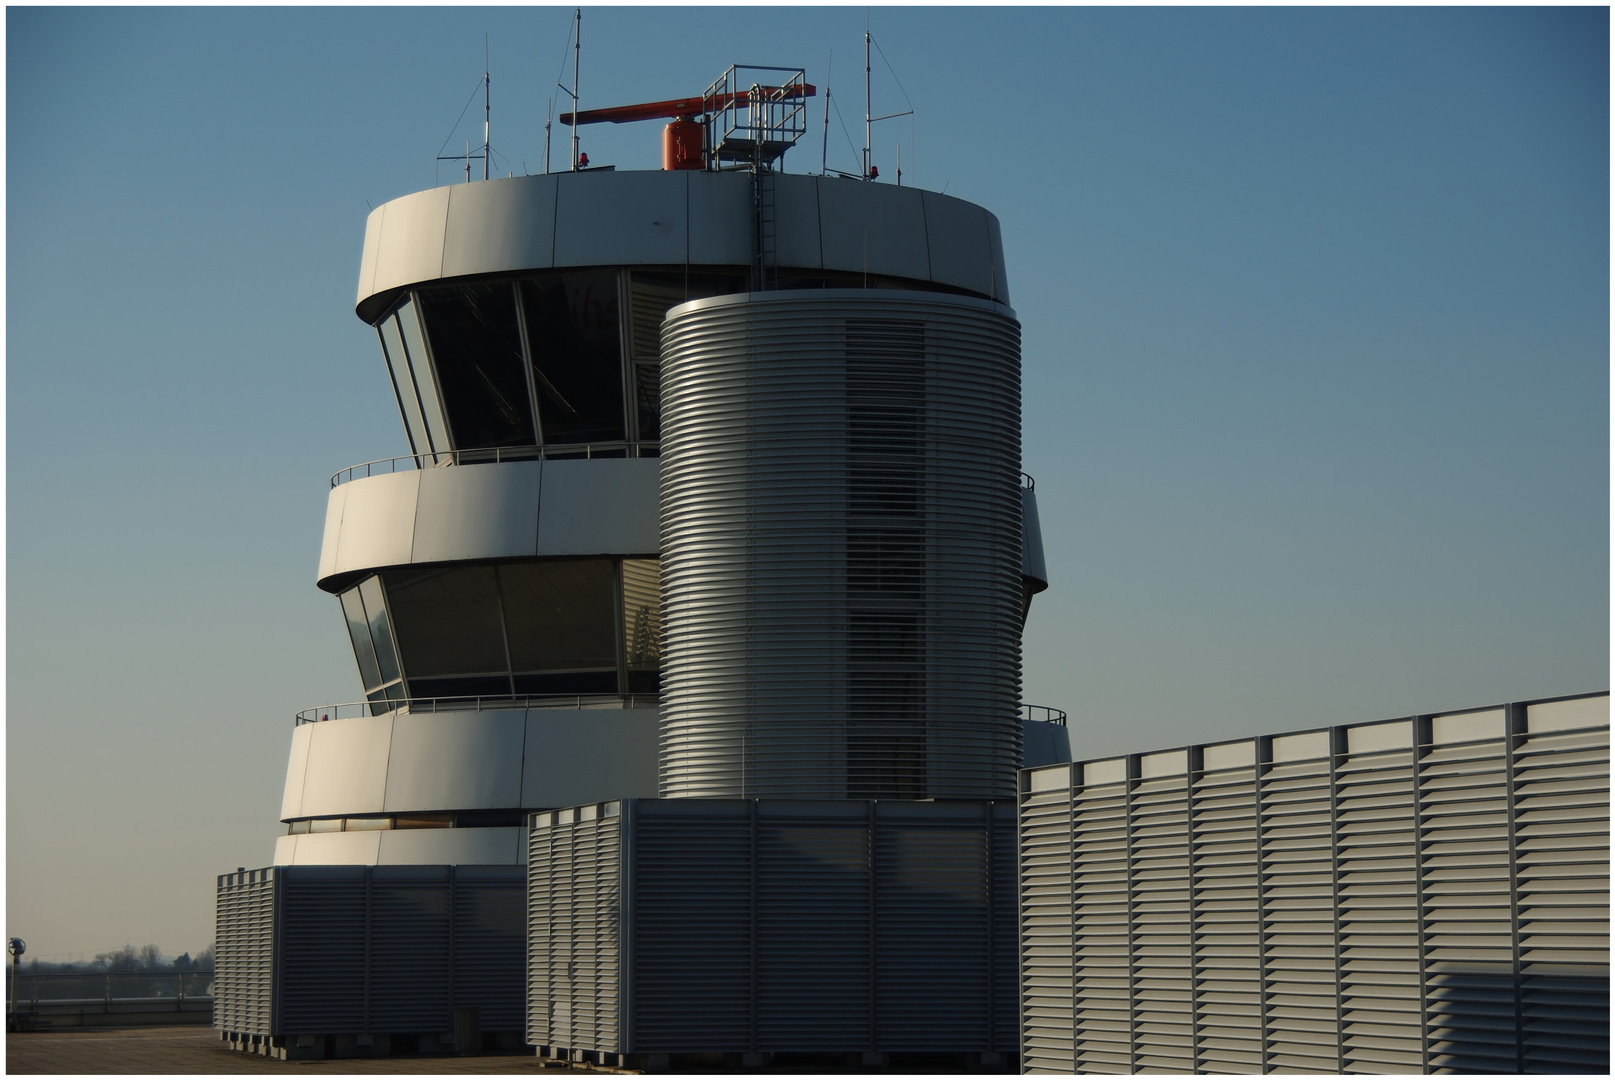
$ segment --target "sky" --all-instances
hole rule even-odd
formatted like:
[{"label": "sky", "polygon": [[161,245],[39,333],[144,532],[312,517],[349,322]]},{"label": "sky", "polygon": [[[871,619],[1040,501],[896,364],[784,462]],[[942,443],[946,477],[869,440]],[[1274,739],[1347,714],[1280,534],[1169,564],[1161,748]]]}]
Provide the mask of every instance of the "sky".
[{"label": "sky", "polygon": [[[857,169],[865,19],[874,35],[873,111],[915,113],[876,125],[873,158],[890,178],[900,144],[905,182],[984,204],[1001,220],[1014,308],[1024,327],[1024,468],[1035,477],[1051,588],[1035,600],[1025,634],[1024,700],[1066,709],[1078,759],[1609,687],[1609,30],[1607,9],[586,8],[580,89],[584,109],[698,94],[731,63],[800,65],[835,101],[826,137],[818,98],[787,170]],[[408,452],[373,333],[352,314],[365,218],[371,206],[463,175],[433,159],[481,138],[476,105],[457,122],[489,59],[497,172],[543,171],[545,111],[564,63],[571,8],[121,9],[10,7],[6,14],[7,930],[48,961],[154,941],[172,955],[210,944],[215,874],[270,863],[294,712],[362,695],[335,601],[314,586],[329,474],[349,464]],[[592,163],[657,168],[657,125],[584,129]]]}]

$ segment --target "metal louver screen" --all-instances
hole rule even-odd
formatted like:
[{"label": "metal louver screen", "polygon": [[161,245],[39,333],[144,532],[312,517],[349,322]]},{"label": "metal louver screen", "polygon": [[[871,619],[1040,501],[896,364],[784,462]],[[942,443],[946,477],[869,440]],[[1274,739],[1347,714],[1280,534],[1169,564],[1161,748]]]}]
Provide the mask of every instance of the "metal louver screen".
[{"label": "metal louver screen", "polygon": [[527,974],[526,1042],[535,1046],[580,1046],[617,1054],[621,1011],[621,829],[617,803],[539,815],[546,818],[566,817],[558,827],[532,829],[529,836],[527,906]]},{"label": "metal louver screen", "polygon": [[965,297],[877,290],[804,290],[703,299],[672,309],[662,328],[662,795],[685,798],[1007,799],[1019,759],[1021,549],[1019,327],[1008,307]]},{"label": "metal louver screen", "polygon": [[1259,1072],[1608,1073],[1608,695],[1596,695],[1278,736],[1024,772],[1020,808],[1022,1064],[1030,1072]]},{"label": "metal louver screen", "polygon": [[[528,1041],[538,1046],[617,1053],[1015,1052],[1017,1045],[1013,816],[1003,803],[644,799],[537,815],[530,846]],[[591,963],[610,972],[609,993],[578,977]],[[593,1030],[577,1018],[593,1015]]]},{"label": "metal louver screen", "polygon": [[215,1028],[246,1035],[265,1036],[453,1033],[455,1008],[478,1007],[483,1032],[520,1031],[522,1014],[523,920],[523,868],[511,866],[284,866],[223,876],[219,878]]},{"label": "metal louver screen", "polygon": [[213,1027],[219,1030],[250,1035],[270,1033],[273,1020],[273,930],[275,914],[274,868],[220,875],[217,882]]}]

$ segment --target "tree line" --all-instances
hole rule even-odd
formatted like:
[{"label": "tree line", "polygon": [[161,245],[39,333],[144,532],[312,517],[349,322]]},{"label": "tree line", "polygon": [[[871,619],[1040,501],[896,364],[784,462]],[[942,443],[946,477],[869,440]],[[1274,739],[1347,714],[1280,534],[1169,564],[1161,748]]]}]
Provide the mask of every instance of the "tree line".
[{"label": "tree line", "polygon": [[170,973],[213,969],[213,949],[211,945],[198,952],[194,958],[187,952],[167,960],[161,950],[155,943],[142,946],[126,945],[120,949],[97,954],[93,961],[77,961],[57,963],[25,958],[20,970],[26,974],[41,974],[83,972],[96,972],[114,974]]}]

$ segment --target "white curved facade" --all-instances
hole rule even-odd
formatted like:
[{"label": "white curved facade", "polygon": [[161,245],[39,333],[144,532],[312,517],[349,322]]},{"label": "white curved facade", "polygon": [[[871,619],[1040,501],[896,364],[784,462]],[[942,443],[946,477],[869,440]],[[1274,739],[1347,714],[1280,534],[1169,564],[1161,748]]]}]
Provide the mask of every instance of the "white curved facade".
[{"label": "white curved facade", "polygon": [[657,501],[659,460],[658,459],[538,460],[416,469],[351,480],[331,488],[317,581],[329,590],[337,580],[386,567],[478,560],[600,555],[654,557],[659,549]]},{"label": "white curved facade", "polygon": [[[340,598],[368,702],[308,715],[334,717],[295,728],[281,815],[290,832],[277,844],[276,863],[521,862],[515,818],[527,811],[656,793],[660,619],[659,325],[667,308],[689,299],[745,291],[755,252],[752,181],[745,174],[708,172],[589,172],[460,184],[409,195],[378,207],[367,220],[356,313],[375,327],[412,456],[338,473],[330,491],[316,583]],[[769,257],[783,289],[918,289],[1007,303],[1008,293],[998,222],[982,207],[937,193],[835,178],[775,175],[776,233]],[[1026,596],[1043,584],[1034,516],[1021,553]]]},{"label": "white curved facade", "polygon": [[[368,218],[356,305],[362,317],[373,318],[399,289],[442,279],[540,269],[604,266],[747,266],[752,260],[751,184],[742,173],[680,172],[562,173],[447,186],[398,198],[374,210]],[[777,260],[781,267],[889,276],[959,289],[1005,303],[1010,302],[998,219],[979,205],[934,192],[837,178],[787,174],[776,176]]]}]

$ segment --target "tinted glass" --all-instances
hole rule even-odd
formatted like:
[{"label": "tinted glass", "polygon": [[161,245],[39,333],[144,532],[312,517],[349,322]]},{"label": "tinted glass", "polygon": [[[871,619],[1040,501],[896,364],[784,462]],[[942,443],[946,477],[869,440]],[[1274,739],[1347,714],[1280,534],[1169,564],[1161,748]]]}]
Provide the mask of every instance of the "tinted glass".
[{"label": "tinted glass", "polygon": [[490,565],[465,567],[397,572],[387,574],[388,594],[394,632],[404,668],[410,673],[411,696],[422,696],[415,680],[432,676],[507,672],[495,571]]},{"label": "tinted glass", "polygon": [[365,831],[390,829],[392,825],[391,817],[364,817],[360,818],[350,817],[345,820],[345,831]]},{"label": "tinted glass", "polygon": [[422,813],[418,814],[405,814],[397,815],[394,819],[396,829],[427,828],[446,828],[452,826],[453,815],[448,813]]},{"label": "tinted glass", "polygon": [[320,833],[341,832],[343,820],[335,817],[335,819],[314,819],[309,822],[309,832],[314,833]]},{"label": "tinted glass", "polygon": [[[514,672],[586,671],[594,669],[616,670],[614,593],[611,561],[602,559],[504,565],[498,568]],[[555,690],[560,693],[585,691]]]},{"label": "tinted glass", "polygon": [[425,290],[418,294],[441,393],[457,449],[534,444],[535,440],[512,289],[508,282],[489,282]]},{"label": "tinted glass", "polygon": [[419,398],[424,424],[434,449],[441,451],[452,447],[443,414],[439,394],[422,336],[414,302],[410,301],[400,306],[395,313],[406,351],[406,356]]},{"label": "tinted glass", "polygon": [[523,280],[521,293],[543,436],[545,443],[583,443],[624,440],[625,436],[617,277],[614,271]]},{"label": "tinted glass", "polygon": [[378,687],[382,682],[358,587],[347,590],[339,596],[364,689],[368,691]]},{"label": "tinted glass", "polygon": [[630,560],[622,562],[622,576],[624,652],[629,681],[629,692],[642,693],[657,692],[660,651],[659,560]]},{"label": "tinted glass", "polygon": [[382,683],[398,679],[400,674],[384,601],[380,578],[372,575],[359,585],[360,596],[363,602]]},{"label": "tinted glass", "polygon": [[671,273],[636,271],[631,276],[630,303],[634,358],[655,358],[659,356],[660,326],[669,307],[694,299],[747,291],[746,276],[738,274],[723,274],[676,272]]},{"label": "tinted glass", "polygon": [[414,383],[395,317],[390,315],[377,327],[384,353],[412,452],[418,453],[430,449]]},{"label": "tinted glass", "polygon": [[634,364],[635,384],[635,402],[638,426],[638,438],[644,440],[660,440],[659,375],[659,364],[647,363]]}]

